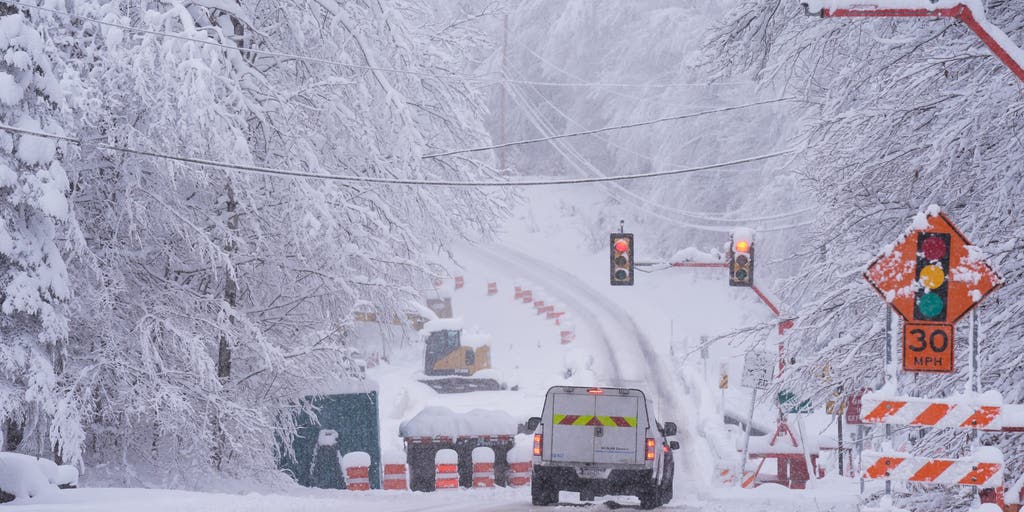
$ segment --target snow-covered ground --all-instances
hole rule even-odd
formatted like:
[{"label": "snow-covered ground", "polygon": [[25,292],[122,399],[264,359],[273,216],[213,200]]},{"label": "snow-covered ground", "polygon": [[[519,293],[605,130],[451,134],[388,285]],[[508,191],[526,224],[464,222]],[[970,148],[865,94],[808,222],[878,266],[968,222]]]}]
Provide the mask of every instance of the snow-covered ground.
[{"label": "snow-covered ground", "polygon": [[[371,368],[367,374],[380,385],[383,452],[402,450],[399,425],[428,406],[443,406],[461,414],[477,409],[502,411],[521,421],[539,414],[547,387],[560,384],[636,386],[655,397],[661,419],[679,423],[682,448],[677,456],[676,498],[668,509],[720,511],[819,510],[856,510],[856,483],[841,479],[822,482],[810,491],[792,491],[772,485],[753,490],[715,487],[710,481],[716,461],[722,455],[736,456],[722,423],[722,397],[717,387],[719,368],[726,366],[733,382],[725,396],[727,410],[745,410],[750,391],[738,387],[742,355],[748,347],[711,346],[706,376],[698,345],[702,336],[714,336],[741,326],[773,321],[772,315],[748,289],[729,288],[722,269],[675,269],[638,274],[636,287],[608,287],[608,265],[605,247],[589,245],[579,236],[583,219],[575,216],[599,197],[575,196],[570,204],[555,189],[532,192],[495,243],[482,245],[461,244],[454,249],[459,266],[451,274],[465,276],[465,288],[452,292],[455,316],[462,318],[467,337],[486,341],[491,347],[492,366],[515,390],[439,395],[417,380],[422,377],[422,348],[409,339],[406,349],[390,354],[390,363]],[[86,488],[61,492],[22,504],[19,510],[59,511],[140,510],[260,511],[374,509],[383,512],[414,510],[531,510],[529,488],[420,493],[385,491],[355,492],[303,489],[271,494],[220,494],[159,490]],[[559,341],[563,327],[512,296],[515,283],[531,289],[535,298],[557,304],[574,327],[576,339],[565,345]],[[637,505],[633,497],[599,500],[594,510]],[[765,403],[757,408],[758,423],[771,426],[775,411]],[[487,283],[498,283],[498,295],[487,296]],[[577,503],[575,494],[562,493],[563,504]],[[637,231],[638,245],[654,244]]]}]

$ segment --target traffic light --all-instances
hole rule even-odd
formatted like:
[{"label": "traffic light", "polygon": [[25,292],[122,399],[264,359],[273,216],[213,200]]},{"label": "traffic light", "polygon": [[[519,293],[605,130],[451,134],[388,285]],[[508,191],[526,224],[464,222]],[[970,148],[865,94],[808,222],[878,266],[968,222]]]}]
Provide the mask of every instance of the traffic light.
[{"label": "traffic light", "polygon": [[730,272],[729,283],[732,286],[742,286],[749,287],[753,285],[753,258],[754,250],[752,233],[748,232],[734,232],[732,236],[732,241],[729,253],[729,268]]},{"label": "traffic light", "polygon": [[918,245],[916,265],[916,280],[914,310],[914,320],[946,323],[947,319],[948,286],[950,251],[950,233],[931,233],[923,232],[918,234]]},{"label": "traffic light", "polygon": [[610,281],[612,286],[632,286],[634,283],[634,257],[633,234],[625,233],[614,233],[610,235]]}]

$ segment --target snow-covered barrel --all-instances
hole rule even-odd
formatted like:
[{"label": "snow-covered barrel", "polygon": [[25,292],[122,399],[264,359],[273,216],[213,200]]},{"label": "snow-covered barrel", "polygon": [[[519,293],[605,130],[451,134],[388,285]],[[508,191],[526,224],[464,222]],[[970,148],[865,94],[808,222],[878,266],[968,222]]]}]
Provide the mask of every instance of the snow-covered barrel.
[{"label": "snow-covered barrel", "polygon": [[473,472],[472,487],[495,487],[495,470],[494,466],[495,458],[495,454],[493,449],[489,447],[478,447],[473,449],[472,454]]},{"label": "snow-covered barrel", "polygon": [[497,284],[496,282],[488,282],[487,289],[487,294],[488,296],[492,296],[497,295],[498,291]]},{"label": "snow-covered barrel", "polygon": [[405,462],[405,454],[399,450],[384,450],[382,454],[383,464],[383,477],[382,486],[384,490],[408,490],[407,477],[407,466]]},{"label": "snow-covered barrel", "polygon": [[435,489],[454,489],[459,487],[458,459],[458,455],[456,451],[452,449],[440,449],[435,455],[436,476],[435,477]]},{"label": "snow-covered barrel", "polygon": [[370,489],[369,468],[372,459],[368,453],[356,451],[345,454],[342,459],[342,466],[345,477],[346,489],[354,491],[365,491]]},{"label": "snow-covered barrel", "polygon": [[515,444],[509,451],[507,456],[509,465],[508,478],[508,485],[515,487],[529,485],[531,480],[532,460],[533,436],[525,434],[520,434],[515,437]]}]

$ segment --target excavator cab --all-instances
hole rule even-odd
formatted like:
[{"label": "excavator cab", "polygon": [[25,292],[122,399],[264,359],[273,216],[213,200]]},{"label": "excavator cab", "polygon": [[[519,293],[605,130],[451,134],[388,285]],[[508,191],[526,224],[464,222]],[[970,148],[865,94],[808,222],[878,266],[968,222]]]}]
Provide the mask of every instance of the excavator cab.
[{"label": "excavator cab", "polygon": [[449,377],[445,378],[421,380],[440,393],[457,393],[481,390],[495,390],[503,388],[496,380],[489,378],[469,378],[479,371],[490,368],[490,348],[486,344],[477,348],[461,345],[461,329],[441,329],[429,333],[425,340],[424,374],[431,377]]},{"label": "excavator cab", "polygon": [[425,374],[429,376],[443,376],[456,375],[469,376],[482,369],[490,368],[489,347],[485,345],[475,349],[471,347],[461,345],[461,330],[440,330],[429,333],[425,343]]}]

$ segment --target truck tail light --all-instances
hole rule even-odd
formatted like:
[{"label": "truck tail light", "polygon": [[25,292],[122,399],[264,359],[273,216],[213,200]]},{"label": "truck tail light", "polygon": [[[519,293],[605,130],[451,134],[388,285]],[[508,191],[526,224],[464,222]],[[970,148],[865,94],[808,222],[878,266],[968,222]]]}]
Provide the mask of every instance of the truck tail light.
[{"label": "truck tail light", "polygon": [[542,455],[542,446],[543,434],[534,434],[533,443],[533,455],[538,457]]},{"label": "truck tail light", "polygon": [[645,460],[654,460],[655,456],[655,439],[651,438],[647,438],[646,441]]}]

